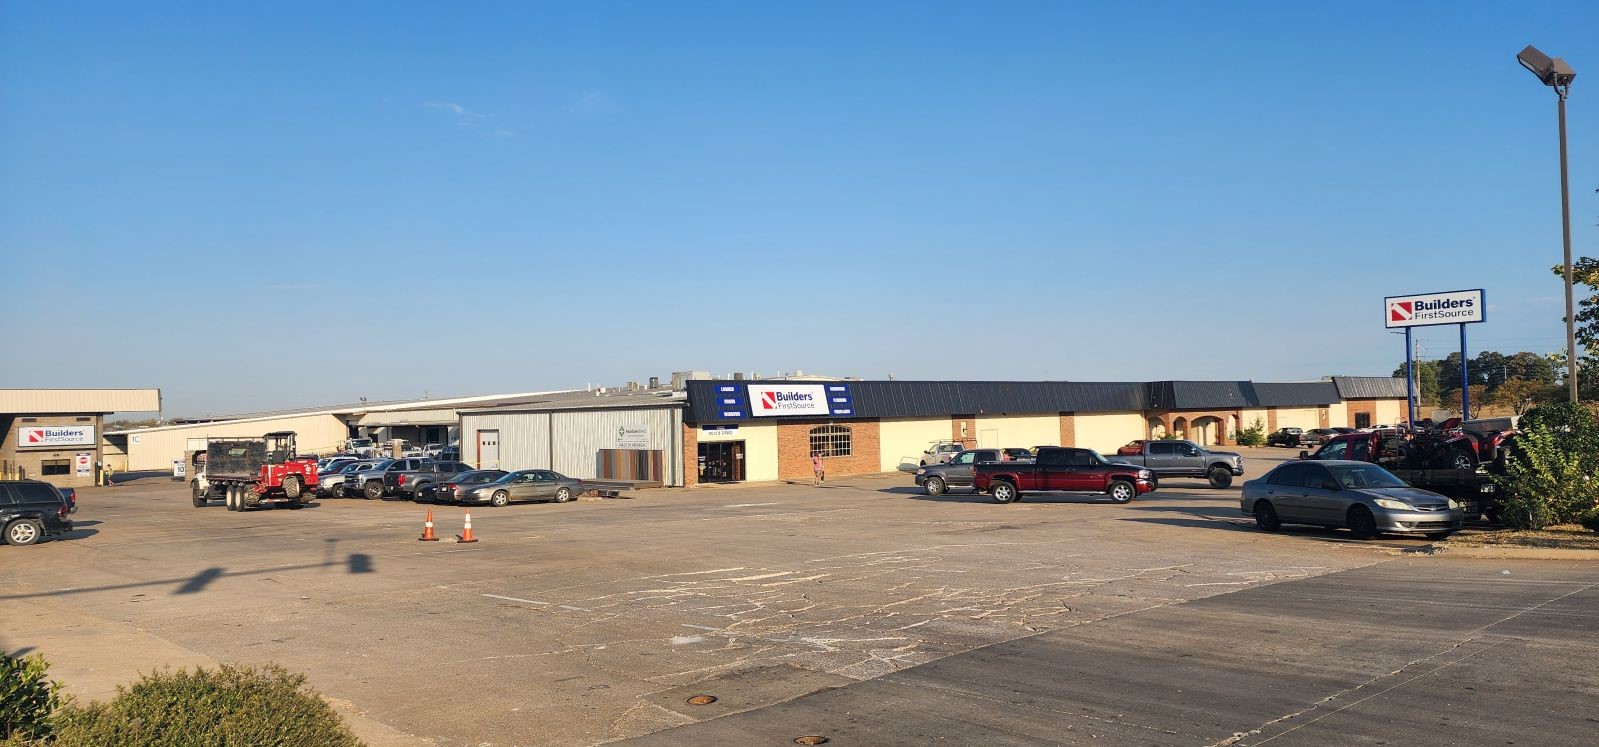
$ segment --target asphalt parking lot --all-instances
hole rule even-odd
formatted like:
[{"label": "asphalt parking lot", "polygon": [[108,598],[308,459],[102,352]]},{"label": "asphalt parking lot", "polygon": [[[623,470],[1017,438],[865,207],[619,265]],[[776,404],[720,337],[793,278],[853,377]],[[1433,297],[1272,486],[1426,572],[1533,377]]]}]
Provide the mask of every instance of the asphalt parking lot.
[{"label": "asphalt parking lot", "polygon": [[[1465,690],[1443,710],[1453,717],[1548,699],[1588,702],[1599,691],[1591,663],[1598,639],[1592,624],[1598,571],[1583,567],[1415,557],[1424,540],[1390,539],[1362,543],[1323,529],[1262,534],[1237,512],[1237,493],[1178,479],[1127,506],[1056,494],[1005,506],[959,492],[932,499],[911,487],[908,474],[829,482],[646,491],[631,499],[473,509],[476,544],[418,543],[424,507],[396,501],[327,500],[301,511],[225,512],[220,502],[196,510],[179,484],[157,479],[80,492],[79,530],[34,548],[0,548],[0,646],[45,652],[53,675],[82,697],[108,697],[115,686],[160,665],[273,661],[306,673],[372,744],[505,745],[590,744],[637,737],[660,744],[785,744],[801,733],[827,732],[834,744],[985,743],[1248,743],[1312,739],[1314,729],[1279,734],[1295,713],[1333,696],[1376,693],[1386,671],[1401,681],[1419,665],[1471,653],[1477,670],[1513,652],[1555,657],[1519,675],[1513,695]],[[461,508],[434,508],[442,537],[460,532]],[[1256,476],[1292,451],[1252,451],[1247,472]],[[1535,619],[1559,623],[1542,637],[1527,624]],[[718,696],[710,706],[685,702],[699,692]]]}]

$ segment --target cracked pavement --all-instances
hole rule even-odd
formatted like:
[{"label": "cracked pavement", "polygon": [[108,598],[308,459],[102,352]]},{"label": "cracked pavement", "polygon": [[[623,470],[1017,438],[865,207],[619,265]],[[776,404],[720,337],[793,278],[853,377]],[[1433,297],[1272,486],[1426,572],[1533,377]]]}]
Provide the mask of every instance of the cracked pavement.
[{"label": "cracked pavement", "polygon": [[[80,530],[67,540],[1,551],[0,646],[45,652],[56,676],[82,697],[100,697],[157,665],[274,661],[307,674],[371,744],[504,745],[594,744],[652,734],[662,743],[719,743],[680,735],[871,686],[896,682],[963,657],[1072,631],[1115,630],[1208,600],[1383,563],[1426,543],[1398,538],[1363,544],[1321,529],[1262,535],[1237,514],[1237,492],[1179,480],[1125,507],[1067,495],[1034,496],[1008,507],[960,493],[931,498],[914,491],[906,474],[841,480],[824,489],[796,483],[643,492],[637,498],[473,510],[479,544],[418,543],[423,507],[399,502],[328,500],[305,510],[229,514],[220,505],[193,509],[181,487],[161,479],[80,492]],[[434,518],[443,537],[459,530],[461,509],[437,506]],[[690,706],[684,700],[699,691],[718,695],[715,705]],[[1271,463],[1252,458],[1249,473],[1260,474]]]}]

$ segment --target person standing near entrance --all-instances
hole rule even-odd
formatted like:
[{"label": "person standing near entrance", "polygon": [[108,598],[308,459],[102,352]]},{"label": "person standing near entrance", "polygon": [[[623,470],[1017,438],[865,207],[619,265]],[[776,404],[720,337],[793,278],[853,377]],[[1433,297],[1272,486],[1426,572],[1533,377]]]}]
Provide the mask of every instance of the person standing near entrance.
[{"label": "person standing near entrance", "polygon": [[821,452],[813,452],[812,459],[813,469],[817,482],[817,486],[825,482],[825,470]]}]

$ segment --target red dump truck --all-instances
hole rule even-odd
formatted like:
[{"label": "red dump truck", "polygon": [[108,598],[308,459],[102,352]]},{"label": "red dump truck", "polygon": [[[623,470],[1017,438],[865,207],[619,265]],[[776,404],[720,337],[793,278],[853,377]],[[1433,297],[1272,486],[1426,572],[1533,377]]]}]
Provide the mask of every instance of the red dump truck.
[{"label": "red dump truck", "polygon": [[203,470],[192,481],[193,506],[203,507],[213,498],[223,498],[229,511],[241,511],[282,504],[294,510],[303,506],[309,495],[308,486],[318,485],[316,457],[298,455],[295,446],[295,432],[271,432],[259,438],[212,438],[207,441]]}]

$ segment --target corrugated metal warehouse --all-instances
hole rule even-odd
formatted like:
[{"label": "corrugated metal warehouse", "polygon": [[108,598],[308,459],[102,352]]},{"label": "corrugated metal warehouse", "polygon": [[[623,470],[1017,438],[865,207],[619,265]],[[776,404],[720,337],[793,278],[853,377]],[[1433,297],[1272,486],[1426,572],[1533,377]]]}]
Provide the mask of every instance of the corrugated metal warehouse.
[{"label": "corrugated metal warehouse", "polygon": [[[462,411],[460,427],[463,461],[483,469],[550,469],[571,477],[651,480],[669,486],[684,485],[681,439],[685,401],[683,393],[659,388],[614,392],[572,392],[554,396],[543,401],[509,407]],[[630,469],[627,459],[640,459],[646,466],[641,469]],[[638,456],[611,452],[641,452]]]}]

